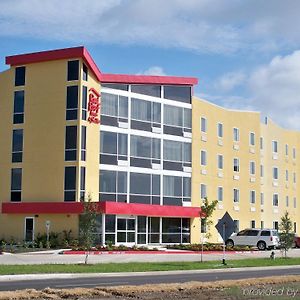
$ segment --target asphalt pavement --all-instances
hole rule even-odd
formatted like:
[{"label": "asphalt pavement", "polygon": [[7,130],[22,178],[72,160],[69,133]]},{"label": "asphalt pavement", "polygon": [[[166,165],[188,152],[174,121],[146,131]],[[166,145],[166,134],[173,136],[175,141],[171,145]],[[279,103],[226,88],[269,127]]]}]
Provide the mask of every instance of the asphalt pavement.
[{"label": "asphalt pavement", "polygon": [[268,267],[243,268],[219,270],[204,270],[182,271],[149,272],[141,273],[93,274],[52,274],[20,275],[0,276],[0,291],[12,291],[26,289],[35,289],[40,290],[49,287],[55,289],[60,289],[80,287],[90,288],[104,286],[137,285],[171,283],[181,283],[193,281],[198,281],[205,282],[210,281],[229,280],[253,278],[259,278],[273,276],[300,275],[300,266]]}]

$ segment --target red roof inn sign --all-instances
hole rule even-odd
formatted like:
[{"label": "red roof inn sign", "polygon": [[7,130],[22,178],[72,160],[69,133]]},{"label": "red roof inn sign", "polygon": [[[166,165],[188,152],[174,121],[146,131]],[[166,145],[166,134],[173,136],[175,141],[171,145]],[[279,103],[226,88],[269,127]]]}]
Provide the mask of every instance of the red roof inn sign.
[{"label": "red roof inn sign", "polygon": [[97,92],[94,88],[90,88],[89,91],[89,95],[88,110],[89,114],[88,119],[89,123],[93,123],[98,124],[100,123],[99,115],[100,107],[100,93]]}]

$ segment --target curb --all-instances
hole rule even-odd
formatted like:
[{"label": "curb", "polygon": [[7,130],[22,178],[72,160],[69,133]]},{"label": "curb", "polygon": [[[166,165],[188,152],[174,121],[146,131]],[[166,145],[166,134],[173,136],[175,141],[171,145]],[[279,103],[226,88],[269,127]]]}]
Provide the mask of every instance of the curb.
[{"label": "curb", "polygon": [[25,281],[35,280],[56,279],[67,279],[86,278],[109,277],[147,276],[168,275],[193,274],[198,273],[198,274],[205,273],[212,273],[225,272],[229,273],[236,272],[262,271],[263,270],[289,269],[296,269],[300,268],[300,265],[292,265],[290,266],[279,266],[257,267],[229,268],[225,269],[213,269],[191,270],[160,271],[144,272],[137,272],[105,273],[62,273],[40,274],[33,274],[11,275],[0,275],[0,282]]},{"label": "curb", "polygon": [[[64,251],[58,252],[58,254],[65,255],[104,255],[125,254],[201,254],[202,252],[200,251],[150,251],[152,250],[146,251],[95,251],[75,251],[69,250],[71,251]],[[248,254],[259,253],[259,251],[226,251],[226,254]],[[203,251],[204,256],[206,254],[223,254],[223,251]]]}]

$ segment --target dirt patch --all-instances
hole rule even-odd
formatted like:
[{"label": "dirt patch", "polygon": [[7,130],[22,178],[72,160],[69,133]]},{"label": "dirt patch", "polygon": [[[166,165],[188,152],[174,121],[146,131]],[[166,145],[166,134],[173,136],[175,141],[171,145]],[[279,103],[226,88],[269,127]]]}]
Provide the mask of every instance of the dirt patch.
[{"label": "dirt patch", "polygon": [[[116,299],[122,299],[126,300],[131,299],[160,300],[162,299],[167,300],[181,299],[202,300],[211,299],[215,300],[220,299],[224,300],[235,299],[240,299],[241,291],[238,293],[227,293],[237,287],[241,290],[248,287],[265,288],[283,286],[287,284],[293,284],[299,286],[300,290],[300,276],[292,275],[293,276],[275,277],[269,277],[257,279],[235,280],[231,280],[212,282],[193,282],[178,284],[164,284],[154,285],[132,286],[105,287],[93,288],[58,289],[51,289],[49,288],[39,291],[33,289],[29,290],[6,292],[0,292],[0,300],[9,299],[19,300],[40,299]],[[244,299],[263,299],[256,296],[252,298],[251,296]],[[294,298],[299,300],[300,292]],[[270,299],[276,299],[274,297]]]}]

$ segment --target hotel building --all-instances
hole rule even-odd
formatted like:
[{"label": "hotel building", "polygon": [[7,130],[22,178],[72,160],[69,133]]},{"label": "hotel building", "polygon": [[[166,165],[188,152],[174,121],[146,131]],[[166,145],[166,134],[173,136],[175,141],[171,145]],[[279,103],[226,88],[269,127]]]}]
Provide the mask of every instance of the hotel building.
[{"label": "hotel building", "polygon": [[[0,238],[31,241],[39,233],[45,233],[47,222],[52,232],[72,231],[74,237],[78,236],[80,215],[83,208],[82,202],[89,198],[97,204],[99,214],[97,218],[97,243],[111,241],[116,244],[134,244],[199,243],[201,235],[201,211],[202,199],[207,196],[209,200],[219,199],[213,217],[215,224],[227,210],[235,221],[236,230],[251,227],[277,227],[284,210],[290,211],[296,232],[300,214],[297,200],[300,196],[296,181],[299,176],[300,133],[283,129],[268,120],[262,125],[259,113],[227,110],[193,96],[193,88],[198,82],[196,78],[182,77],[105,74],[100,71],[85,47],[71,48],[5,57],[10,68],[0,74],[0,110],[2,114],[0,121]],[[217,231],[212,227],[212,242],[221,241]]]}]

